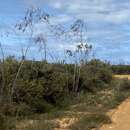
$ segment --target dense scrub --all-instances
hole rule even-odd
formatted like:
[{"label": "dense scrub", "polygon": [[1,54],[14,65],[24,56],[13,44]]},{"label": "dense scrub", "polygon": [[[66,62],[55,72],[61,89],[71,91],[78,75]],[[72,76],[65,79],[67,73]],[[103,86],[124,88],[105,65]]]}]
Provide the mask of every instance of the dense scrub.
[{"label": "dense scrub", "polygon": [[[13,96],[13,102],[9,103],[10,97],[10,92],[12,85],[14,79],[20,64],[14,57],[9,57],[5,60],[4,65],[4,72],[5,80],[4,84],[5,86],[3,91],[4,101],[3,109],[5,114],[8,115],[15,115],[18,111],[20,116],[21,115],[25,115],[33,112],[40,113],[49,111],[53,108],[56,107],[61,106],[63,99],[73,93],[74,95],[82,91],[89,91],[91,92],[98,91],[98,89],[102,89],[108,85],[111,82],[112,78],[112,73],[110,67],[106,64],[97,60],[93,60],[86,64],[81,66],[80,74],[78,75],[79,77],[78,89],[76,93],[73,89],[74,75],[74,65],[72,64],[50,64],[43,61],[44,62],[38,61],[25,61],[19,74],[15,84]],[[1,77],[1,83],[2,85],[3,81]],[[2,77],[2,73],[1,76]]]},{"label": "dense scrub", "polygon": [[[25,122],[28,122],[33,119],[31,118],[26,120],[27,119],[20,121],[23,123],[24,121],[27,125],[27,127],[26,128],[22,126],[21,125],[21,130],[35,130],[37,129],[42,130],[44,129],[49,130],[53,130],[57,128],[60,129],[64,129],[64,127],[65,125],[69,127],[65,127],[66,128],[72,130],[90,130],[94,128],[98,128],[105,123],[111,123],[111,121],[107,114],[105,113],[114,108],[115,108],[130,95],[130,89],[126,89],[126,88],[130,82],[130,81],[126,80],[113,80],[109,85],[109,87],[104,88],[106,89],[101,89],[100,91],[92,92],[81,92],[76,96],[71,96],[67,102],[68,107],[65,109],[60,109],[49,113],[43,114],[37,116],[33,116],[33,118],[34,123],[30,125],[27,123]],[[21,124],[19,123],[16,125],[18,126]],[[59,123],[58,121],[59,119]]]},{"label": "dense scrub", "polygon": [[[0,125],[1,129],[11,129],[15,128],[15,124],[18,119],[34,114],[43,113],[54,111],[58,108],[58,111],[68,106],[76,104],[85,103],[87,106],[80,106],[75,109],[73,107],[73,111],[85,111],[93,113],[97,113],[97,117],[92,117],[90,116],[82,118],[77,125],[74,125],[70,128],[77,129],[84,128],[84,122],[89,121],[94,125],[90,126],[86,125],[87,129],[98,126],[102,122],[109,122],[109,119],[103,113],[99,113],[99,111],[105,112],[110,109],[116,106],[128,96],[127,93],[130,88],[130,84],[129,80],[125,79],[119,82],[119,81],[113,80],[111,66],[108,64],[104,63],[99,60],[92,60],[82,65],[77,65],[76,70],[74,64],[62,64],[58,63],[56,64],[48,63],[44,61],[30,61],[26,60],[22,66],[21,70],[15,83],[14,92],[10,101],[10,91],[12,87],[13,82],[17,73],[20,63],[20,62],[13,57],[8,57],[4,62],[4,73],[5,79],[3,93],[0,97],[4,97],[1,103],[0,114]],[[74,83],[77,76],[79,80],[78,84],[75,83],[78,88],[76,92],[74,88]],[[52,127],[47,124],[42,122],[40,128]],[[1,86],[3,85],[2,70],[1,72]],[[80,73],[76,74],[80,69]],[[57,114],[53,117],[61,115]],[[1,63],[1,69],[2,67],[2,61]]]}]

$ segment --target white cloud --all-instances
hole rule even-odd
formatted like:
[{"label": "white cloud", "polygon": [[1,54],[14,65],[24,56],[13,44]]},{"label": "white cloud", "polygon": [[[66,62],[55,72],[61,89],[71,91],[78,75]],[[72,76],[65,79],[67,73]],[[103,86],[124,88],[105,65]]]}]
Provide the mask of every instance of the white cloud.
[{"label": "white cloud", "polygon": [[59,14],[59,15],[52,17],[51,18],[51,23],[55,24],[64,23],[72,20],[72,17],[68,15],[64,14]]},{"label": "white cloud", "polygon": [[[47,10],[51,12],[48,12],[54,14],[51,19],[51,22],[55,24],[59,23],[64,25],[67,23],[71,24],[70,23],[77,18],[80,18],[86,21],[87,23],[88,30],[87,34],[90,39],[94,42],[93,45],[98,49],[99,49],[98,55],[99,55],[103,58],[109,59],[112,57],[116,59],[117,55],[117,54],[121,53],[122,57],[126,55],[127,54],[123,52],[128,52],[130,44],[128,44],[130,40],[129,35],[130,29],[130,0],[24,0],[26,6],[34,6],[47,7]],[[75,42],[71,45],[65,44],[56,44],[58,45],[53,47],[59,47],[59,50],[62,50],[66,48],[70,48],[73,50],[75,46]],[[127,48],[123,47],[125,42],[125,45],[127,42]],[[127,30],[125,29],[124,25],[127,25]],[[41,27],[39,24],[39,29],[41,29]]]},{"label": "white cloud", "polygon": [[[130,6],[130,1],[126,0],[127,1],[115,0],[24,0],[25,5],[28,6],[38,6],[42,7],[48,5],[55,9],[59,10],[59,13],[61,16],[60,11],[66,13],[66,16],[63,16],[66,18],[61,17],[62,21],[66,21],[67,15],[68,13],[68,15],[72,15],[78,18],[82,18],[88,21],[101,21],[108,22],[116,24],[118,24],[126,22],[130,22],[130,11],[129,4]],[[71,19],[67,19],[68,21]],[[69,17],[71,16],[67,16]]]},{"label": "white cloud", "polygon": [[60,10],[63,10],[69,14],[71,14],[75,16],[76,17],[85,19],[89,21],[101,21],[110,22],[116,24],[123,23],[121,22],[126,22],[130,21],[130,8],[129,10],[128,6],[130,3],[129,1],[125,2],[121,2],[123,3],[113,0],[81,0],[68,0],[70,1],[60,0],[59,2],[59,0],[55,2],[50,0],[49,3],[51,6]]}]

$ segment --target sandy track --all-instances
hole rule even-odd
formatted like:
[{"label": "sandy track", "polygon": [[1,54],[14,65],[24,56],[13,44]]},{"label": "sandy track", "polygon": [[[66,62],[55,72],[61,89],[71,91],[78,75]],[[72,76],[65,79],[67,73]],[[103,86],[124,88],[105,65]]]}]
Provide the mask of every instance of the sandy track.
[{"label": "sandy track", "polygon": [[115,78],[122,79],[129,79],[130,81],[130,75],[114,75]]},{"label": "sandy track", "polygon": [[[104,125],[100,128],[97,130],[130,130],[130,98],[126,100],[122,103],[122,104],[118,106],[119,107],[115,109],[110,111],[110,112],[107,113],[110,117],[112,121],[112,123],[110,124],[106,124]],[[69,127],[70,126],[78,121],[78,118],[72,117],[68,118],[70,117],[66,118],[68,117],[54,120],[54,122],[55,122],[58,124],[58,128],[53,129],[55,130],[70,130]],[[17,129],[20,130],[22,129],[20,128],[26,127],[29,125],[33,124],[35,121],[30,120],[29,122],[28,120],[28,123],[21,124],[20,126],[20,124],[17,126],[21,127]],[[82,115],[89,114],[87,113],[76,113],[79,115],[81,114]],[[93,129],[96,130],[98,129]],[[22,124],[22,127],[21,126]]]},{"label": "sandy track", "polygon": [[107,125],[103,125],[99,130],[130,130],[130,98],[125,101],[120,105],[119,106],[115,111],[114,109],[114,112],[111,117],[112,123]]}]

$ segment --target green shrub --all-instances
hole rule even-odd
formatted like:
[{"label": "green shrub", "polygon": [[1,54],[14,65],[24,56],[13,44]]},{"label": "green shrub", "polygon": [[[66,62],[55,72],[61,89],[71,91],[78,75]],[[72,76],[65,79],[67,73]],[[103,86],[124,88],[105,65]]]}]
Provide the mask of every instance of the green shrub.
[{"label": "green shrub", "polygon": [[7,116],[7,117],[1,113],[0,114],[0,130],[15,130],[15,120]]},{"label": "green shrub", "polygon": [[5,121],[6,123],[5,118],[0,112],[0,130],[6,130],[6,124]]},{"label": "green shrub", "polygon": [[16,108],[16,114],[15,115],[19,117],[26,116],[28,116],[32,114],[32,110],[30,106],[24,103],[21,103],[17,105]]},{"label": "green shrub", "polygon": [[130,81],[128,79],[124,79],[120,82],[119,87],[120,91],[126,91],[130,90]]},{"label": "green shrub", "polygon": [[112,72],[110,67],[108,67],[110,66],[100,61],[93,60],[91,61],[86,65],[81,68],[81,81],[80,88],[83,89],[91,91],[94,91],[105,88],[107,85],[108,83],[109,85],[112,80]]},{"label": "green shrub", "polygon": [[7,116],[7,115],[10,116],[15,116],[16,110],[16,106],[15,105],[17,104],[13,104],[7,103],[5,105],[4,103],[0,110],[1,112],[2,113]]},{"label": "green shrub", "polygon": [[5,104],[1,107],[1,111],[0,109],[1,113],[2,113],[7,116],[26,116],[31,114],[32,112],[30,106],[28,106],[28,105],[24,103],[16,104],[17,103],[12,104],[8,103],[9,104]]},{"label": "green shrub", "polygon": [[99,69],[97,76],[98,74],[99,79],[105,83],[110,83],[112,79],[112,71],[108,68],[100,68],[100,71]]},{"label": "green shrub", "polygon": [[[50,111],[53,107],[57,107],[64,106],[66,101],[65,97],[70,95],[72,94],[74,90],[73,86],[74,74],[74,64],[57,64],[47,63],[40,61],[30,61],[26,60],[23,65],[16,81],[14,89],[13,98],[13,103],[11,104],[8,103],[3,106],[3,113],[6,115],[16,115],[18,112],[20,116],[30,114],[30,112],[38,112],[38,113]],[[111,70],[109,66],[109,65],[104,63],[99,60],[91,60],[91,61],[81,66],[81,72],[79,76],[79,87],[77,91],[80,93],[82,91],[86,92],[87,91],[96,92],[97,90],[101,90],[105,88],[111,82],[112,76]],[[12,82],[17,73],[20,62],[18,61],[13,57],[10,57],[5,60],[5,77],[6,81],[5,86],[5,95],[9,95],[12,86]],[[76,67],[79,69],[79,66]],[[77,71],[76,74],[78,73]]]},{"label": "green shrub", "polygon": [[31,101],[29,105],[31,108],[33,112],[40,113],[48,112],[52,110],[53,106],[53,105],[49,103],[42,99],[34,98],[33,101]]}]

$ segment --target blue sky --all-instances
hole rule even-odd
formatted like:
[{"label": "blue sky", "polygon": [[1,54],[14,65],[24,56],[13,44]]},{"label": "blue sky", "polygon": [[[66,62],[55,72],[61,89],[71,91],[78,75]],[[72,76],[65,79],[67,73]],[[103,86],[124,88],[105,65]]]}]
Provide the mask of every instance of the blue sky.
[{"label": "blue sky", "polygon": [[[5,35],[4,32],[9,31],[10,28],[24,16],[25,11],[27,8],[32,6],[41,8],[52,15],[52,21],[56,23],[64,24],[65,25],[72,22],[74,20],[79,18],[84,20],[87,24],[88,30],[87,34],[88,40],[89,43],[93,45],[93,49],[96,57],[101,59],[111,61],[109,62],[116,63],[123,62],[130,63],[130,0],[1,0],[0,3],[0,32],[2,36]],[[5,53],[12,55],[16,55],[21,50],[19,50],[21,46],[19,42],[19,37],[15,36],[16,35],[11,35],[9,38],[1,37],[1,41],[5,49]],[[69,47],[73,48],[73,46],[77,43],[71,43],[71,45],[63,42],[61,41],[52,41],[57,43],[57,47],[51,40],[51,44],[49,43],[50,48],[55,48],[56,52],[54,52],[56,56],[57,55],[60,56],[60,52],[65,48]],[[31,53],[31,57],[35,57],[36,58],[40,56],[40,54],[37,54]],[[20,41],[24,46],[26,41],[24,36],[24,38]],[[60,49],[56,50],[58,45]],[[35,49],[34,45],[33,47],[33,51]]]}]

